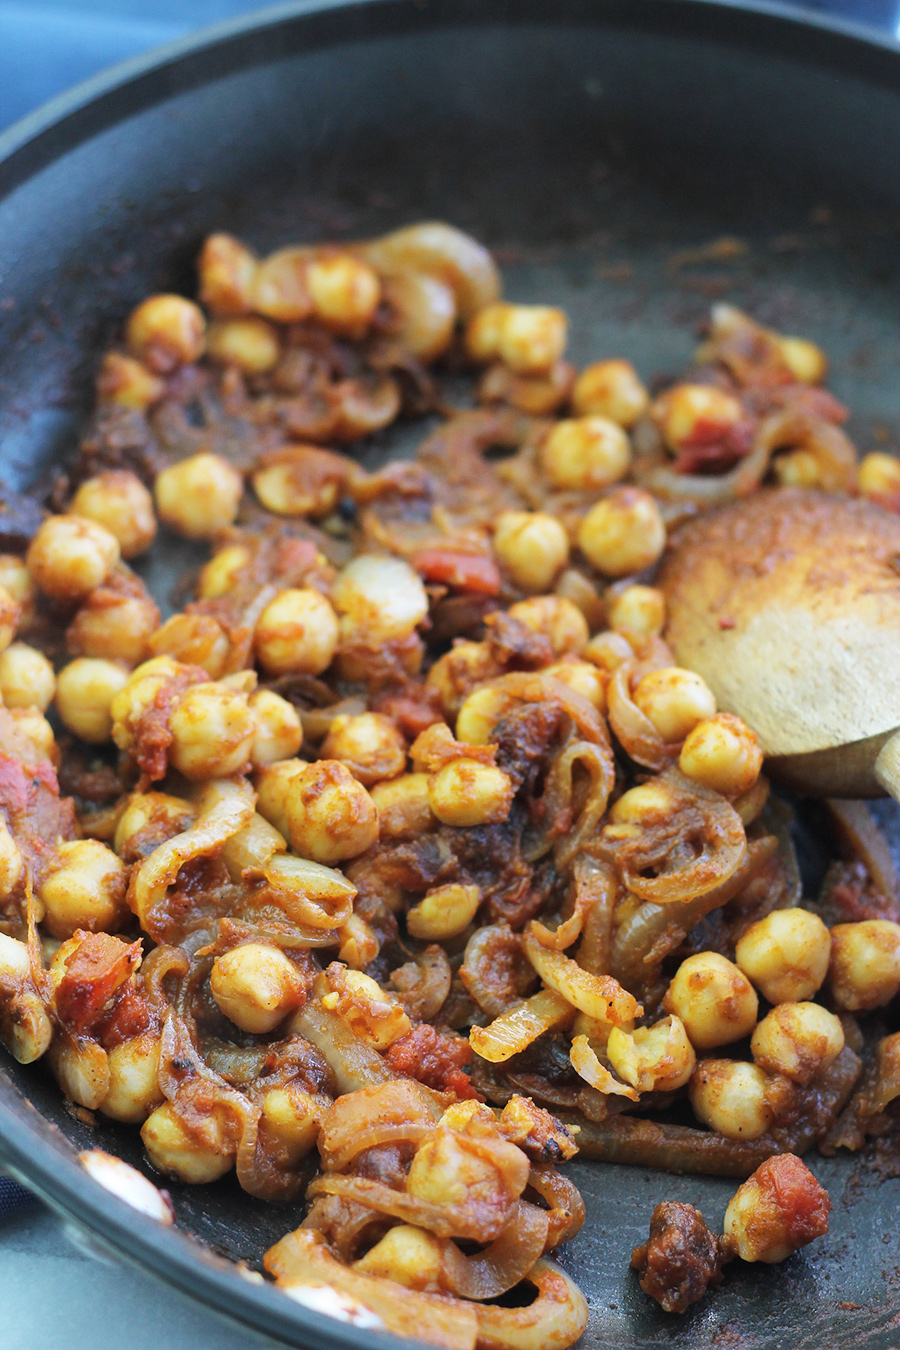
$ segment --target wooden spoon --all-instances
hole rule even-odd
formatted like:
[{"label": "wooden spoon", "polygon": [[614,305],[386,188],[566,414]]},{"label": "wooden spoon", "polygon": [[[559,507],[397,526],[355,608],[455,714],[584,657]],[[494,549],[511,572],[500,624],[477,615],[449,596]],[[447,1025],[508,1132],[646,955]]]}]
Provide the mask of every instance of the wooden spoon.
[{"label": "wooden spoon", "polygon": [[668,605],[667,638],[679,663],[700,673],[714,692],[720,709],[738,714],[756,731],[772,770],[796,789],[816,795],[847,797],[891,794],[900,801],[900,517],[866,501],[804,489],[771,489],[691,521],[676,532],[659,577]]}]

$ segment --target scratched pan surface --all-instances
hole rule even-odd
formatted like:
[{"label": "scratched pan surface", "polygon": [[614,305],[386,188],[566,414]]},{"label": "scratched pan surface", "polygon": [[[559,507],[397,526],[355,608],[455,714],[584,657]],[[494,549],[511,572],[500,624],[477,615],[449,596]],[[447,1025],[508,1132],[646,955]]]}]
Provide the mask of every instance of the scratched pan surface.
[{"label": "scratched pan surface", "polygon": [[[832,355],[834,389],[855,410],[851,430],[862,447],[899,445],[900,52],[779,15],[683,0],[629,1],[376,0],[368,4],[311,4],[267,13],[88,85],[0,139],[0,473],[15,485],[33,482],[72,451],[96,357],[130,306],[152,289],[192,286],[191,260],[205,231],[225,227],[265,250],[289,241],[376,232],[428,215],[452,220],[499,249],[510,297],[563,304],[571,316],[573,360],[626,354],[647,378],[683,367],[710,301],[727,297],[778,328],[811,336]],[[719,1225],[733,1183],[576,1163],[571,1170],[587,1201],[588,1223],[562,1257],[592,1305],[584,1346],[822,1347],[837,1342],[880,1350],[900,1342],[900,1181],[858,1159],[811,1160],[835,1200],[829,1238],[777,1268],[731,1268],[725,1286],[681,1320],[666,1317],[640,1291],[626,1264],[658,1199],[689,1199]],[[27,1070],[0,1062],[0,1158],[60,1210],[114,1250],[222,1312],[295,1346],[399,1345],[314,1316],[270,1290],[238,1278],[222,1256],[255,1264],[268,1244],[298,1222],[297,1209],[253,1202],[229,1179],[207,1189],[172,1188],[181,1231],[160,1232],[94,1186],[73,1162],[75,1149],[100,1145],[144,1168],[136,1132],[76,1123],[40,1065]],[[805,864],[811,887],[828,857],[813,815],[804,832]],[[150,578],[158,592],[171,588],[181,561],[175,546]],[[416,436],[408,428],[365,451],[367,458],[406,450]],[[897,825],[893,804],[880,809],[891,832]]]}]

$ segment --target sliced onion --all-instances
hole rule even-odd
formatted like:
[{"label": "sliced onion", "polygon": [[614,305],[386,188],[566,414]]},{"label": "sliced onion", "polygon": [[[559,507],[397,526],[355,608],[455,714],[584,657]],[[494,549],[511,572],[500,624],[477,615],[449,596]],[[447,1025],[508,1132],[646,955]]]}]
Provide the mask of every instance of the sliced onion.
[{"label": "sliced onion", "polygon": [[523,938],[523,949],[528,959],[546,985],[557,993],[573,1007],[597,1020],[620,1025],[634,1019],[641,1011],[636,999],[612,976],[591,974],[562,953],[547,950],[532,934],[529,926]]},{"label": "sliced onion", "polygon": [[570,1062],[577,1073],[592,1087],[604,1094],[623,1096],[633,1101],[639,1101],[639,1093],[632,1087],[617,1080],[601,1062],[593,1049],[586,1035],[577,1035],[572,1041],[570,1053]]},{"label": "sliced onion", "polygon": [[488,1247],[477,1255],[466,1257],[453,1242],[448,1241],[444,1247],[442,1275],[452,1293],[469,1299],[482,1300],[500,1297],[527,1276],[544,1251],[549,1229],[549,1217],[546,1211],[521,1200],[516,1205],[513,1218],[498,1238]]},{"label": "sliced onion", "polygon": [[538,1297],[526,1307],[506,1308],[495,1306],[479,1306],[477,1310],[479,1350],[567,1350],[582,1334],[588,1322],[588,1306],[580,1290],[559,1267],[545,1259],[540,1259],[529,1274],[527,1281],[537,1287]]},{"label": "sliced onion", "polygon": [[403,1140],[419,1141],[438,1121],[441,1113],[432,1096],[417,1083],[408,1079],[398,1079],[348,1093],[338,1098],[325,1113],[321,1121],[318,1141],[323,1166],[326,1170],[343,1171],[360,1151],[388,1142]]},{"label": "sliced onion", "polygon": [[289,1026],[291,1034],[301,1034],[320,1051],[335,1075],[339,1094],[350,1093],[363,1088],[393,1080],[393,1075],[378,1052],[359,1038],[341,1016],[322,1007],[320,1002],[314,999],[309,1001],[292,1016]]},{"label": "sliced onion", "polygon": [[572,1019],[573,1007],[562,997],[551,989],[545,989],[500,1015],[485,1028],[472,1026],[468,1038],[474,1051],[482,1058],[492,1063],[501,1063],[524,1050],[546,1032]]},{"label": "sliced onion", "polygon": [[533,1164],[529,1176],[529,1187],[536,1192],[547,1205],[549,1214],[548,1250],[572,1238],[582,1229],[586,1215],[584,1201],[576,1186],[551,1164]]}]

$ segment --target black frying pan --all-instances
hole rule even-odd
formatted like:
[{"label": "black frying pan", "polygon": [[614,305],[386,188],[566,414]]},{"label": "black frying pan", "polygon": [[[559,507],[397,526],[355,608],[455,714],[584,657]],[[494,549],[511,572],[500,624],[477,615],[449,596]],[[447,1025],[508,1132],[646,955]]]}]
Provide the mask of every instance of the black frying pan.
[{"label": "black frying pan", "polygon": [[[0,471],[12,484],[29,484],[70,451],[86,408],[96,357],[132,304],[155,288],[192,288],[191,263],[204,232],[225,227],[264,249],[295,241],[372,233],[427,216],[447,218],[499,249],[511,297],[562,303],[571,315],[573,360],[626,354],[647,377],[684,366],[710,301],[726,296],[781,330],[812,336],[834,357],[833,388],[855,409],[851,432],[862,447],[899,444],[900,49],[848,30],[767,11],[682,0],[376,0],[365,3],[313,1],[233,24],[94,81],[0,137]],[[848,1158],[810,1161],[835,1200],[829,1238],[776,1268],[731,1267],[725,1287],[679,1321],[665,1315],[641,1293],[626,1263],[659,1198],[692,1200],[718,1225],[733,1183],[584,1163],[571,1169],[588,1202],[588,1223],[562,1259],[587,1292],[593,1310],[584,1346],[720,1345],[817,1349],[838,1342],[878,1350],[900,1343],[895,1167]],[[228,1180],[206,1188],[172,1187],[181,1231],[161,1230],[101,1190],[74,1163],[74,1149],[102,1146],[145,1168],[136,1131],[102,1123],[90,1130],[69,1115],[49,1074],[3,1061],[0,1071],[0,1162],[115,1251],[225,1314],[299,1346],[401,1345],[309,1313],[276,1292],[241,1279],[222,1257],[256,1262],[269,1243],[299,1222],[299,1209],[254,1202]],[[809,868],[822,868],[822,850],[814,829],[807,838]],[[737,250],[706,248],[725,234],[740,242]]]}]

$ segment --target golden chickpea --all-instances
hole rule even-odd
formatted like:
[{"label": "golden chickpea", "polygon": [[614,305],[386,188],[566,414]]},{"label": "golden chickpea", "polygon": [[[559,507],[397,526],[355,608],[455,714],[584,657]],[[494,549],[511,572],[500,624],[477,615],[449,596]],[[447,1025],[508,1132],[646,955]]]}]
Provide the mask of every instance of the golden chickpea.
[{"label": "golden chickpea", "polygon": [[381,297],[381,288],[378,276],[368,264],[350,254],[312,260],[308,267],[306,279],[316,316],[327,326],[338,332],[358,334],[371,323]]},{"label": "golden chickpea", "polygon": [[215,599],[227,594],[235,585],[241,571],[250,561],[250,550],[241,545],[228,545],[215,553],[213,557],[203,568],[200,573],[197,592],[200,599]]},{"label": "golden chickpea", "polygon": [[117,930],[128,914],[125,898],[127,879],[126,869],[112,850],[97,840],[87,839],[64,842],[57,847],[57,866],[44,880],[39,889],[39,896],[45,907],[44,925],[55,938],[69,938],[79,929],[95,932]]},{"label": "golden chickpea", "polygon": [[615,824],[636,824],[641,825],[661,822],[672,813],[673,797],[671,787],[664,781],[657,779],[651,779],[624,792],[612,806],[609,813],[610,820]]},{"label": "golden chickpea", "polygon": [[145,659],[151,637],[156,631],[160,620],[159,610],[149,595],[124,595],[110,587],[100,586],[90,593],[75,615],[66,633],[66,647],[72,656],[96,657],[133,666]]},{"label": "golden chickpea", "polygon": [[873,498],[885,497],[890,498],[900,494],[900,460],[893,455],[882,452],[871,452],[864,456],[858,467],[858,487],[861,494],[866,497]]},{"label": "golden chickpea", "polygon": [[682,740],[701,722],[715,715],[716,709],[715,699],[702,677],[692,671],[676,667],[665,667],[652,671],[642,677],[634,691],[633,698],[635,704],[648,718],[664,741],[673,742]]},{"label": "golden chickpea", "polygon": [[470,884],[450,883],[429,890],[421,901],[407,912],[407,929],[413,937],[423,941],[445,940],[463,933],[474,918],[479,906],[481,897],[479,886]]},{"label": "golden chickpea", "polygon": [[57,712],[67,728],[82,739],[91,743],[101,744],[111,739],[113,722],[112,702],[128,682],[128,672],[121,666],[112,662],[96,658],[76,658],[60,671],[57,679],[55,696]]},{"label": "golden chickpea", "polygon": [[780,486],[803,487],[818,487],[822,485],[822,475],[820,462],[816,455],[807,450],[797,449],[777,456],[772,463],[773,472]]},{"label": "golden chickpea", "polygon": [[681,963],[667,990],[663,1003],[663,1009],[681,1018],[691,1042],[699,1050],[707,1050],[738,1040],[751,1033],[756,1025],[758,1010],[758,996],[746,976],[734,963],[718,953],[710,951],[697,953]]},{"label": "golden chickpea", "polygon": [[796,379],[802,383],[819,384],[826,376],[828,367],[827,360],[821,349],[807,339],[791,336],[780,336],[777,338],[782,357]]},{"label": "golden chickpea", "polygon": [[497,517],[493,542],[495,554],[515,585],[530,593],[546,592],[568,560],[569,542],[564,528],[556,518],[544,512],[504,511]]},{"label": "golden chickpea", "polygon": [[125,332],[126,344],[130,352],[156,373],[165,375],[179,366],[197,361],[203,353],[205,345],[205,320],[202,312],[196,304],[176,294],[159,294],[150,297],[137,306],[127,320]]},{"label": "golden chickpea", "polygon": [[639,1092],[675,1090],[689,1081],[696,1064],[696,1057],[682,1021],[676,1016],[667,1016],[653,1025],[630,1030],[614,1026],[610,1032],[606,1049],[610,1064],[619,1077]]},{"label": "golden chickpea", "polygon": [[831,1201],[828,1194],[801,1160],[791,1153],[784,1153],[769,1158],[740,1186],[727,1207],[724,1219],[724,1236],[727,1247],[744,1261],[779,1262],[804,1245],[827,1232]]},{"label": "golden chickpea", "polygon": [[[810,999],[823,983],[828,968],[831,949],[831,939],[827,928],[818,916],[803,908],[790,908],[774,911],[750,926],[737,943],[736,960],[741,969],[769,1002],[774,1004],[799,1002]],[[900,928],[890,925],[899,935]]]},{"label": "golden chickpea", "polygon": [[345,484],[353,466],[346,457],[313,445],[297,445],[283,448],[264,456],[252,476],[252,486],[259,501],[268,511],[284,516],[320,519],[329,516],[337,507]]},{"label": "golden chickpea", "polygon": [[624,588],[610,597],[607,606],[607,618],[613,632],[628,633],[643,637],[660,635],[665,625],[666,616],[665,597],[658,588],[636,584]]},{"label": "golden chickpea", "polygon": [[127,855],[126,860],[149,853],[159,844],[189,828],[196,818],[196,810],[188,800],[159,792],[133,793],[127,800],[127,804],[117,823],[114,838],[114,850],[121,856]]},{"label": "golden chickpea", "polygon": [[204,1140],[202,1136],[189,1131],[170,1102],[164,1102],[146,1119],[140,1133],[149,1160],[159,1171],[170,1174],[187,1184],[207,1184],[225,1175],[233,1165],[236,1153],[236,1147],[227,1147],[216,1139]]},{"label": "golden chickpea", "polygon": [[169,729],[173,738],[169,751],[170,763],[187,778],[197,780],[230,776],[243,770],[249,759],[255,731],[255,723],[246,698],[223,684],[211,682],[194,686],[186,691],[169,720]]},{"label": "golden chickpea", "polygon": [[321,1118],[328,1099],[314,1096],[306,1092],[295,1082],[289,1082],[282,1087],[269,1089],[263,1097],[261,1104],[261,1122],[264,1134],[274,1136],[289,1166],[296,1167],[315,1146],[318,1138]]},{"label": "golden chickpea", "polygon": [[241,373],[249,376],[265,374],[277,365],[281,352],[277,331],[264,319],[255,316],[220,321],[210,324],[207,334],[207,353],[219,365],[236,367]]},{"label": "golden chickpea", "polygon": [[332,589],[332,601],[341,617],[341,629],[346,636],[357,636],[371,645],[408,637],[428,613],[428,598],[421,578],[409,564],[398,558],[369,554],[357,555],[343,570]]},{"label": "golden chickpea", "polygon": [[121,691],[115,695],[110,709],[113,723],[112,737],[121,750],[131,750],[134,746],[135,727],[146,711],[151,707],[168,680],[172,679],[182,669],[170,656],[159,656],[143,663],[132,671]]},{"label": "golden chickpea", "polygon": [[156,535],[157,525],[150,493],[138,477],[127,470],[109,470],[82,483],[71,502],[71,512],[105,527],[118,541],[122,557],[129,559],[145,552],[151,547]]},{"label": "golden chickpea", "polygon": [[377,808],[368,792],[341,763],[331,760],[320,760],[304,768],[288,786],[285,808],[291,847],[300,856],[329,865],[354,857],[368,849],[378,839],[379,825]]},{"label": "golden chickpea", "polygon": [[335,718],[321,749],[322,758],[343,762],[357,780],[367,787],[384,780],[396,778],[406,768],[406,741],[394,722],[382,714],[366,712],[358,715],[343,715]]},{"label": "golden chickpea", "polygon": [[10,709],[38,708],[42,713],[47,709],[53,699],[56,688],[56,678],[51,664],[39,650],[17,641],[0,653],[0,696],[4,705]]},{"label": "golden chickpea", "polygon": [[379,814],[380,826],[380,837],[397,841],[414,839],[430,830],[436,821],[431,809],[428,792],[429,775],[425,773],[411,773],[378,783],[370,790]]},{"label": "golden chickpea", "polygon": [[21,612],[20,606],[6,588],[0,585],[0,653],[9,646],[15,635]]},{"label": "golden chickpea", "polygon": [[852,1011],[864,1011],[883,1006],[892,1000],[900,988],[900,925],[887,920],[865,920],[860,922],[836,925],[831,931],[829,982],[833,997],[838,1007]]},{"label": "golden chickpea", "polygon": [[142,1124],[154,1109],[166,1099],[159,1086],[158,1075],[160,1056],[160,1041],[157,1035],[146,1032],[114,1046],[108,1051],[109,1071],[109,1089],[99,1108],[103,1115],[125,1123]]},{"label": "golden chickpea", "polygon": [[654,402],[651,412],[669,449],[675,453],[689,447],[700,433],[707,442],[717,435],[724,435],[743,419],[743,409],[737,398],[711,385],[681,384],[667,391]]},{"label": "golden chickpea", "polygon": [[767,1072],[781,1074],[802,1085],[809,1083],[819,1072],[827,1068],[843,1050],[845,1041],[843,1028],[839,1018],[818,1004],[811,1002],[779,1003],[756,1027],[751,1040],[751,1052],[756,1063]]},{"label": "golden chickpea", "polygon": [[541,468],[554,487],[564,490],[590,491],[608,487],[620,481],[627,474],[631,461],[631,448],[627,435],[616,422],[601,416],[585,416],[575,419],[564,419],[555,424],[543,444],[540,454]]},{"label": "golden chickpea", "polygon": [[250,758],[255,769],[294,757],[299,749],[303,739],[303,731],[299,716],[293,705],[272,690],[258,690],[249,697],[249,705],[255,725]]},{"label": "golden chickpea", "polygon": [[485,686],[474,690],[464,701],[457,716],[456,735],[458,740],[467,744],[485,745],[490,743],[493,730],[497,722],[516,706],[516,700],[506,692],[500,689]]},{"label": "golden chickpea", "polygon": [[606,680],[598,668],[590,663],[570,658],[545,667],[542,673],[560,681],[578,693],[601,712],[606,712]]},{"label": "golden chickpea", "polygon": [[775,1116],[770,1100],[771,1079],[757,1064],[725,1059],[709,1059],[698,1062],[689,1084],[689,1098],[694,1113],[701,1122],[732,1139],[755,1140],[765,1133],[774,1122]]},{"label": "golden chickpea", "polygon": [[199,299],[215,315],[238,315],[248,313],[253,307],[253,293],[259,264],[252,252],[236,239],[224,233],[216,233],[206,238],[198,260]]},{"label": "golden chickpea", "polygon": [[25,561],[16,555],[0,553],[0,585],[12,598],[21,609],[18,624],[20,630],[32,621],[35,598],[35,587]]},{"label": "golden chickpea", "polygon": [[54,599],[70,602],[78,601],[104,582],[121,557],[118,541],[103,525],[73,515],[48,517],[41,525],[29,545],[26,560],[31,577],[39,588]]},{"label": "golden chickpea", "polygon": [[111,351],[104,356],[97,375],[96,386],[98,403],[109,403],[139,411],[144,412],[161,400],[165,393],[165,383],[141,362],[119,352]]},{"label": "golden chickpea", "polygon": [[195,613],[180,613],[172,616],[154,632],[149,640],[149,650],[153,656],[168,655],[180,663],[202,667],[213,680],[218,679],[226,673],[231,649],[231,644],[221,624],[210,615]]},{"label": "golden chickpea", "polygon": [[[24,868],[24,861],[20,850],[4,819],[0,815],[0,899],[6,900],[21,880]],[[0,943],[0,955],[2,955],[2,943]]]},{"label": "golden chickpea", "polygon": [[581,522],[578,532],[578,544],[592,565],[607,576],[618,577],[641,571],[655,563],[662,554],[666,540],[666,530],[656,502],[649,493],[635,487],[620,487],[594,505]]},{"label": "golden chickpea", "polygon": [[612,674],[624,661],[634,659],[634,650],[627,638],[621,632],[604,631],[592,638],[583,651],[583,656],[603,671]]},{"label": "golden chickpea", "polygon": [[304,997],[304,986],[299,970],[279,948],[253,942],[243,944],[216,958],[210,976],[210,990],[220,1010],[242,1030],[254,1034],[264,1034],[272,1031]]},{"label": "golden chickpea", "polygon": [[398,1224],[392,1228],[361,1258],[354,1262],[353,1269],[365,1274],[396,1281],[408,1288],[416,1290],[431,1290],[441,1287],[443,1267],[443,1251],[440,1241],[427,1230],[407,1224]]},{"label": "golden chickpea", "polygon": [[503,771],[494,766],[470,759],[460,758],[450,762],[432,776],[429,782],[429,801],[433,813],[442,823],[454,826],[473,826],[497,823],[508,817],[514,793],[511,780]]},{"label": "golden chickpea", "polygon": [[334,656],[340,634],[337,616],[328,600],[313,588],[283,590],[262,611],[255,630],[255,651],[260,664],[269,675],[293,673],[320,674],[329,666]]},{"label": "golden chickpea", "polygon": [[457,640],[452,648],[437,659],[426,676],[426,685],[439,693],[442,709],[448,718],[455,716],[468,693],[477,685],[497,674],[498,668],[487,643],[462,640]]},{"label": "golden chickpea", "polygon": [[255,776],[255,784],[257,792],[257,810],[266,820],[278,830],[285,839],[290,838],[290,827],[287,815],[287,799],[293,783],[307,766],[307,762],[301,759],[292,758],[267,765],[258,770]]},{"label": "golden chickpea", "polygon": [[576,381],[572,396],[573,409],[578,415],[606,418],[628,429],[646,412],[649,405],[649,395],[631,363],[625,360],[612,359],[595,363],[585,369]]},{"label": "golden chickpea", "polygon": [[550,370],[563,355],[567,338],[567,318],[561,310],[545,306],[513,304],[499,302],[486,306],[472,318],[466,331],[466,345],[470,356],[477,361],[482,362],[498,358],[513,371],[520,374],[542,374]]},{"label": "golden chickpea", "polygon": [[751,788],[761,772],[763,757],[756,735],[740,718],[728,713],[720,713],[701,722],[687,735],[679,757],[679,768],[685,776],[727,797],[737,797]]},{"label": "golden chickpea", "polygon": [[579,655],[589,639],[589,631],[586,619],[577,606],[565,598],[553,595],[533,597],[512,605],[509,610],[510,616],[535,632],[540,633],[548,638],[555,656],[560,657],[568,654]]},{"label": "golden chickpea", "polygon": [[48,720],[34,707],[10,709],[10,714],[19,729],[31,742],[39,755],[52,761],[55,766],[59,764],[59,751],[55,741],[53,730]]},{"label": "golden chickpea", "polygon": [[154,492],[157,512],[165,525],[175,532],[191,539],[209,539],[235,521],[243,489],[243,478],[222,456],[201,452],[164,469],[155,479]]}]

